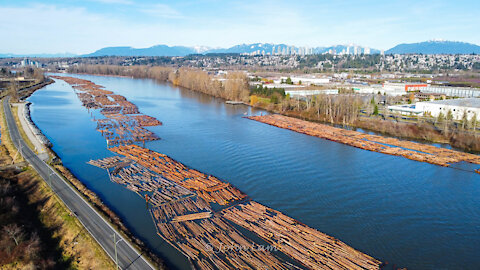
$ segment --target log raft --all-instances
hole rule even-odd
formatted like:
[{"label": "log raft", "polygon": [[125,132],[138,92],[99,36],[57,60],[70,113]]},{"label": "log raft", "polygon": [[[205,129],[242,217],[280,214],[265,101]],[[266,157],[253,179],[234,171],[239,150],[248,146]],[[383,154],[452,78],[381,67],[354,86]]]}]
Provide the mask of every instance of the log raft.
[{"label": "log raft", "polygon": [[316,123],[276,114],[271,115],[251,116],[246,118],[274,126],[317,137],[337,142],[367,150],[381,153],[404,157],[408,159],[429,163],[442,166],[449,166],[454,163],[462,162],[463,161],[475,164],[480,164],[480,156],[445,148],[387,137],[368,134],[356,131],[338,128],[322,124]]}]

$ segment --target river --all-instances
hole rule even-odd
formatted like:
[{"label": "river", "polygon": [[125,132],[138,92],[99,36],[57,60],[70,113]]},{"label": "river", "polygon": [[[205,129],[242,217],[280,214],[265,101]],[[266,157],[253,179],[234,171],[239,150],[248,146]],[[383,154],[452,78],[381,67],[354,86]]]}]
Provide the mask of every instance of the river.
[{"label": "river", "polygon": [[[231,183],[257,201],[282,212],[306,224],[343,241],[357,249],[381,260],[412,269],[479,269],[480,225],[480,174],[413,161],[399,157],[372,152],[270,126],[243,118],[246,115],[266,113],[243,105],[228,105],[222,100],[199,93],[146,79],[83,75],[68,75],[89,80],[125,97],[138,106],[141,112],[159,119],[165,125],[147,128],[159,135],[162,140],[146,143],[146,147],[169,156],[197,170],[214,175]],[[155,234],[154,226],[142,198],[117,184],[110,182],[106,171],[86,164],[88,160],[114,155],[106,149],[106,141],[97,130],[92,116],[101,117],[99,113],[86,111],[67,82],[57,81],[34,93],[30,98],[32,119],[53,144],[53,149],[60,157],[66,167],[123,219],[128,228],[148,245],[174,269],[188,269],[187,260]],[[456,165],[473,170],[477,167],[468,164]]]}]

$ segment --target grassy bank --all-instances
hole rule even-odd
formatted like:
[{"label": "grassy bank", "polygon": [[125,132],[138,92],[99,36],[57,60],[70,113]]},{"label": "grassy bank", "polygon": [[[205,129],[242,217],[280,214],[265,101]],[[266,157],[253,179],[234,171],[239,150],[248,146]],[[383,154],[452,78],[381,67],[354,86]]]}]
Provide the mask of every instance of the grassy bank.
[{"label": "grassy bank", "polygon": [[6,166],[0,172],[0,178],[4,181],[4,185],[12,186],[10,192],[17,199],[16,208],[10,208],[13,212],[20,207],[21,216],[11,212],[9,219],[5,220],[6,213],[2,213],[3,229],[19,225],[24,231],[20,233],[25,243],[24,247],[19,248],[20,244],[16,245],[12,244],[13,249],[4,243],[0,248],[3,259],[1,269],[32,269],[41,268],[64,269],[114,269],[115,265],[108,256],[63,203],[51,190],[34,169],[28,166],[20,170],[8,166],[14,159],[15,163],[23,161],[13,144],[9,136],[3,111],[3,106],[0,106],[1,122],[0,166]]}]

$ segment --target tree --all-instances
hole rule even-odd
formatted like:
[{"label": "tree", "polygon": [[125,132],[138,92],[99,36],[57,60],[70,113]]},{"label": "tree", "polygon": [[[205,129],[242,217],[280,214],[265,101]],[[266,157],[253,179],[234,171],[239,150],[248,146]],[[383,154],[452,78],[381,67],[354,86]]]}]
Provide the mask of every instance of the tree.
[{"label": "tree", "polygon": [[258,103],[259,100],[257,96],[256,95],[252,95],[251,97],[250,95],[250,105],[252,105],[252,106]]},{"label": "tree", "polygon": [[375,104],[374,108],[373,115],[378,115],[379,112],[378,105]]},{"label": "tree", "polygon": [[10,225],[6,225],[3,229],[6,234],[11,238],[13,239],[17,247],[23,240],[24,234],[22,228],[15,224],[8,224]]},{"label": "tree", "polygon": [[477,115],[475,112],[474,114],[470,121],[471,121],[471,125],[470,123],[472,129],[475,131],[476,131],[477,119]]},{"label": "tree", "polygon": [[286,80],[286,84],[288,84],[292,85],[293,83],[291,78],[289,76]]},{"label": "tree", "polygon": [[440,112],[437,117],[436,119],[436,123],[441,123],[445,118],[444,114],[441,112]]}]

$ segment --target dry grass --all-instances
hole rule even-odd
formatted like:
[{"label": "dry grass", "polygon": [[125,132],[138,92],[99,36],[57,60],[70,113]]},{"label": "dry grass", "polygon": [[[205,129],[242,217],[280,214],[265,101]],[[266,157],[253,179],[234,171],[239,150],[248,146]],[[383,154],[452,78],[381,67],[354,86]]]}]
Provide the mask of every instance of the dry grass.
[{"label": "dry grass", "polygon": [[26,134],[25,130],[23,128],[19,119],[18,112],[19,108],[18,106],[14,106],[13,108],[12,106],[12,113],[17,126],[19,127],[18,129],[20,134],[30,149],[34,150],[35,148],[35,147]]}]

